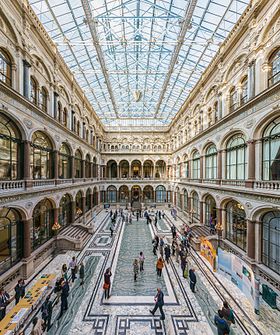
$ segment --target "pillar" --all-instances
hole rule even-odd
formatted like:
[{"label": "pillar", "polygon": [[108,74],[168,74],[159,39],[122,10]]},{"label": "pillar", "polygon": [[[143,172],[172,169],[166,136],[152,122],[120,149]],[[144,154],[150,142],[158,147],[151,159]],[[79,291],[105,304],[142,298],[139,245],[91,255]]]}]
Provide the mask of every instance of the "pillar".
[{"label": "pillar", "polygon": [[71,201],[71,205],[70,216],[70,223],[74,223],[75,219],[76,211],[76,201],[74,200],[75,201]]},{"label": "pillar", "polygon": [[82,215],[86,214],[85,213],[86,207],[86,198],[84,195],[82,198],[82,206],[81,211],[82,209]]},{"label": "pillar", "polygon": [[203,177],[203,170],[204,166],[203,165],[203,156],[200,156],[200,176],[199,177],[202,181]]},{"label": "pillar", "polygon": [[251,259],[255,259],[255,227],[254,222],[248,219],[247,222],[247,254]]},{"label": "pillar", "polygon": [[121,178],[120,177],[120,167],[117,163],[117,179]]},{"label": "pillar", "polygon": [[255,141],[253,140],[251,140],[247,142],[248,150],[248,179],[245,183],[246,187],[253,187],[255,178]]},{"label": "pillar", "polygon": [[23,179],[25,180],[29,180],[30,178],[30,143],[29,141],[24,141],[23,146],[23,162],[24,160],[23,169]]},{"label": "pillar", "polygon": [[85,178],[86,177],[85,172],[85,160],[82,160],[82,173],[81,178]]},{"label": "pillar", "polygon": [[23,221],[23,258],[29,258],[31,255],[32,250],[31,241],[31,227],[33,224],[33,220],[31,217],[30,219],[24,220]]},{"label": "pillar", "polygon": [[255,95],[255,62],[254,60],[249,64],[248,71],[248,99],[250,99],[254,97]]},{"label": "pillar", "polygon": [[54,92],[53,95],[53,116],[56,120],[57,118],[57,114],[58,100],[58,96],[59,96],[57,92]]},{"label": "pillar", "polygon": [[220,180],[222,179],[222,159],[223,153],[221,149],[219,152],[218,150],[217,159],[217,179]]},{"label": "pillar", "polygon": [[31,64],[25,60],[23,60],[23,94],[25,98],[29,99],[30,93],[30,70]]},{"label": "pillar", "polygon": [[180,201],[182,212],[184,209],[184,194],[180,194]]},{"label": "pillar", "polygon": [[203,224],[204,222],[204,202],[202,201],[200,201],[200,223]]},{"label": "pillar", "polygon": [[188,197],[188,205],[187,212],[190,213],[191,209],[191,202],[192,198],[190,197]]},{"label": "pillar", "polygon": [[55,180],[58,179],[58,162],[59,164],[58,159],[59,159],[58,155],[58,151],[56,149],[53,153],[53,165],[54,163],[53,170],[53,177]]},{"label": "pillar", "polygon": [[59,210],[59,208],[54,208],[53,211],[53,218],[54,218],[53,222],[56,223],[58,222]]}]

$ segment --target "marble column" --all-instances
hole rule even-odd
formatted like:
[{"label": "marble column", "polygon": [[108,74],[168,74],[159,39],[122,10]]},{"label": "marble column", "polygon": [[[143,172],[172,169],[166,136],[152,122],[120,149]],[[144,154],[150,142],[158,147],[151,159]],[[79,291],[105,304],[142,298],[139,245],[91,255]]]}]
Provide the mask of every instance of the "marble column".
[{"label": "marble column", "polygon": [[117,179],[121,178],[120,177],[120,167],[117,163]]},{"label": "marble column", "polygon": [[30,178],[30,155],[31,153],[30,142],[25,140],[23,143],[23,163],[24,161],[23,168],[23,179],[25,180],[29,180]]},{"label": "marble column", "polygon": [[251,259],[255,259],[255,226],[254,222],[248,219],[247,222],[247,254]]},{"label": "marble column", "polygon": [[222,179],[222,158],[223,154],[221,149],[219,152],[218,150],[217,157],[217,179],[220,180]]},{"label": "marble column", "polygon": [[84,195],[82,198],[82,202],[81,207],[82,205],[81,211],[82,209],[82,215],[84,215],[86,211],[86,198]]},{"label": "marble column", "polygon": [[202,201],[200,201],[200,223],[203,224],[204,224],[204,202]]},{"label": "marble column", "polygon": [[76,208],[76,201],[74,200],[75,201],[71,201],[71,205],[70,216],[70,223],[74,223],[75,222]]},{"label": "marble column", "polygon": [[56,92],[54,92],[53,95],[53,116],[56,120],[58,118],[57,111],[58,104],[58,100],[59,94]]},{"label": "marble column", "polygon": [[25,98],[29,99],[30,95],[30,70],[31,64],[25,60],[23,60],[23,94]]},{"label": "marble column", "polygon": [[254,60],[249,64],[248,71],[248,99],[250,99],[254,97],[255,95],[255,62]]},{"label": "marble column", "polygon": [[85,160],[82,160],[82,171],[81,178],[85,178],[86,177],[85,172]]},{"label": "marble column", "polygon": [[57,180],[58,178],[58,163],[59,165],[58,159],[59,161],[58,151],[56,150],[54,151],[53,152],[53,179]]},{"label": "marble column", "polygon": [[202,181],[203,177],[203,169],[204,171],[203,167],[204,168],[203,164],[204,164],[203,156],[201,156],[200,159],[200,176],[199,177]]},{"label": "marble column", "polygon": [[31,255],[32,250],[31,239],[31,227],[33,224],[33,220],[31,217],[30,219],[24,220],[23,221],[23,258],[29,258]]},{"label": "marble column", "polygon": [[248,150],[248,180],[246,180],[245,185],[247,187],[253,188],[255,177],[255,141],[253,140],[251,140],[247,142]]},{"label": "marble column", "polygon": [[75,160],[74,156],[71,156],[70,159],[70,178],[74,179],[75,177]]}]

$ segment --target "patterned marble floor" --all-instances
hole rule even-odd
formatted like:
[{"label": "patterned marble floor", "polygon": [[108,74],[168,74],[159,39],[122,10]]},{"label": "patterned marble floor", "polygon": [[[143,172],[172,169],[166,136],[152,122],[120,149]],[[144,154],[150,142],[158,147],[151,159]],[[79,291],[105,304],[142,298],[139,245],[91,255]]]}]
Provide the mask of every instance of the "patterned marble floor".
[{"label": "patterned marble floor", "polygon": [[[213,317],[220,303],[215,293],[202,276],[199,280],[198,291],[195,295],[190,290],[188,281],[182,277],[181,269],[173,258],[163,271],[165,302],[164,310],[166,315],[165,321],[161,321],[159,311],[154,317],[148,312],[153,306],[153,297],[150,292],[146,294],[138,294],[141,290],[131,295],[124,295],[122,290],[118,290],[118,280],[127,281],[128,286],[133,285],[132,261],[140,250],[133,250],[130,261],[131,267],[121,269],[123,273],[117,273],[118,259],[122,257],[122,249],[126,243],[128,229],[118,216],[113,236],[110,236],[110,221],[109,214],[104,211],[98,215],[96,222],[96,232],[81,253],[67,252],[66,254],[57,256],[43,271],[60,274],[61,265],[64,263],[68,264],[73,254],[77,255],[79,261],[83,260],[86,265],[86,277],[84,286],[80,286],[78,279],[71,287],[69,299],[69,309],[59,321],[55,320],[59,312],[59,303],[54,309],[53,317],[54,323],[49,333],[57,335],[78,335],[82,334],[105,335],[207,335],[217,334],[213,321]],[[150,239],[146,244],[152,249],[151,241],[154,234],[162,235],[166,239],[171,239],[169,220],[159,223],[157,229],[153,225],[149,225]],[[112,267],[112,297],[106,301],[103,296],[103,274],[107,267]],[[145,221],[136,222],[134,217],[132,225],[140,225],[132,227],[136,236],[138,243],[141,238],[142,225],[146,225]],[[254,330],[247,332],[235,327],[230,334],[254,334]],[[146,250],[146,263],[155,262],[154,256]],[[158,279],[152,276],[146,282]],[[145,238],[149,238],[145,229]],[[159,283],[153,283],[155,288]],[[126,253],[125,257],[130,257]]]}]

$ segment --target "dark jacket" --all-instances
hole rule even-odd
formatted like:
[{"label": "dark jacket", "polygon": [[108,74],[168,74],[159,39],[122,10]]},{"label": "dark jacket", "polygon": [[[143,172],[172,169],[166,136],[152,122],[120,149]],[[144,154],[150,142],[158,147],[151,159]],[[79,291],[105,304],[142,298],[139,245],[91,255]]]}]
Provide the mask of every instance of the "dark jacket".
[{"label": "dark jacket", "polygon": [[171,251],[169,247],[167,247],[164,249],[165,255],[166,256],[164,257],[169,258],[171,254]]},{"label": "dark jacket", "polygon": [[85,268],[83,264],[81,267],[80,265],[79,273],[79,277],[82,279],[84,279],[85,273]]},{"label": "dark jacket", "polygon": [[22,285],[17,284],[15,288],[15,297],[18,298],[23,298],[25,294],[25,287],[26,286]]},{"label": "dark jacket", "polygon": [[110,285],[110,281],[111,273],[107,274],[106,272],[104,275],[104,281],[105,283]]},{"label": "dark jacket", "polygon": [[159,306],[163,306],[164,304],[164,295],[162,291],[160,291],[160,293],[159,291],[155,297],[156,298],[156,302]]},{"label": "dark jacket", "polygon": [[226,321],[222,318],[221,318],[217,315],[216,314],[214,320],[216,327],[217,325],[218,335],[224,335],[229,334],[230,330],[230,329]]},{"label": "dark jacket", "polygon": [[190,280],[194,283],[196,283],[197,279],[196,281],[196,276],[192,269],[190,269],[189,272],[189,276]]},{"label": "dark jacket", "polygon": [[67,300],[68,294],[69,296],[69,287],[68,283],[65,283],[62,287],[61,300]]}]

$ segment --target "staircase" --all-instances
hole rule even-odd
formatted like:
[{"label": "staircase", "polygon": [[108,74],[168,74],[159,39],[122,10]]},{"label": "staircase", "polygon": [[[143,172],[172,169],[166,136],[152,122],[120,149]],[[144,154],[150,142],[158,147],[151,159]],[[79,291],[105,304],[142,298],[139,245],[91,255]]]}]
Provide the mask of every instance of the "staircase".
[{"label": "staircase", "polygon": [[62,231],[57,237],[57,246],[59,249],[66,250],[64,249],[71,250],[82,250],[83,248],[92,236],[92,234],[88,232],[88,229],[75,225],[71,225],[62,230]]},{"label": "staircase", "polygon": [[210,227],[202,225],[200,226],[193,226],[192,229],[193,235],[197,235],[199,237],[205,237],[211,235],[210,232]]}]

